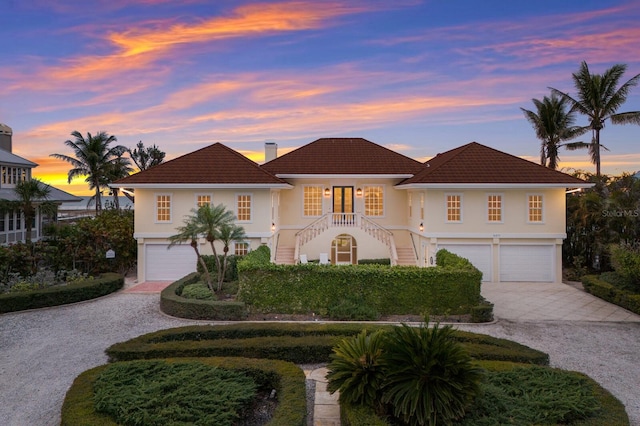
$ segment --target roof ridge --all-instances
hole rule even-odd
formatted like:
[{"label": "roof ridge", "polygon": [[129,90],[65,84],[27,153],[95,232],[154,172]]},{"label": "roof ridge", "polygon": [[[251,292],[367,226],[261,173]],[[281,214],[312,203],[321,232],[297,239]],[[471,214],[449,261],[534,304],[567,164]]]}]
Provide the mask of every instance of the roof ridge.
[{"label": "roof ridge", "polygon": [[211,146],[218,144],[229,152],[235,155],[246,162],[250,163],[250,165],[254,167],[258,170],[270,177],[274,178],[285,183],[285,181],[268,171],[264,169],[261,165],[254,161],[249,158],[243,154],[231,148],[220,142],[217,142]]}]

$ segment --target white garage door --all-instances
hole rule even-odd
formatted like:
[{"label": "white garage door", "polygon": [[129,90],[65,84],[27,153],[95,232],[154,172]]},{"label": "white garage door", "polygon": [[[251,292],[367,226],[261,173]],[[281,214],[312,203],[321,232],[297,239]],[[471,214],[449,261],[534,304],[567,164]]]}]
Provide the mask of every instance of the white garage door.
[{"label": "white garage door", "polygon": [[196,257],[195,252],[190,245],[176,245],[168,249],[168,245],[162,244],[150,244],[145,246],[145,262],[146,268],[145,275],[146,281],[175,281],[196,270]]},{"label": "white garage door", "polygon": [[500,281],[505,282],[555,282],[555,247],[552,245],[500,245]]},{"label": "white garage door", "polygon": [[492,259],[491,246],[479,244],[480,245],[455,244],[446,244],[444,245],[438,245],[437,249],[445,249],[459,256],[467,259],[478,269],[483,273],[482,281],[492,281]]}]

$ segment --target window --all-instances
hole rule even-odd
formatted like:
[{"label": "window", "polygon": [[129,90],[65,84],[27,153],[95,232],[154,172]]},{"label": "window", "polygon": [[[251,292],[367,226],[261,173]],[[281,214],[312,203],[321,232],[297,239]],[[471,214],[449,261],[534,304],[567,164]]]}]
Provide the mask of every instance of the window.
[{"label": "window", "polygon": [[364,186],[364,212],[366,216],[384,216],[384,191],[383,186]]},{"label": "window", "polygon": [[502,222],[502,195],[488,195],[487,199],[488,217],[488,222]]},{"label": "window", "polygon": [[447,194],[446,196],[447,222],[462,222],[461,209],[461,205],[462,199],[461,195],[457,194]]},{"label": "window", "polygon": [[171,195],[156,195],[156,218],[157,222],[171,222]]},{"label": "window", "polygon": [[310,216],[322,216],[323,210],[322,206],[323,200],[323,188],[320,186],[305,186],[303,189],[303,216],[309,217]]},{"label": "window", "polygon": [[238,194],[237,197],[237,215],[238,221],[251,221],[251,195],[247,194]]},{"label": "window", "polygon": [[249,243],[245,242],[236,242],[235,245],[235,250],[234,254],[237,256],[242,256],[248,254],[249,248]]},{"label": "window", "polygon": [[412,216],[412,193],[408,193],[408,215],[410,219]]},{"label": "window", "polygon": [[199,208],[205,205],[211,205],[212,203],[212,199],[211,195],[196,195],[196,207]]},{"label": "window", "polygon": [[533,195],[528,195],[528,222],[543,222],[543,196],[538,194]]},{"label": "window", "polygon": [[424,194],[421,194],[420,201],[420,219],[423,220],[424,220]]}]

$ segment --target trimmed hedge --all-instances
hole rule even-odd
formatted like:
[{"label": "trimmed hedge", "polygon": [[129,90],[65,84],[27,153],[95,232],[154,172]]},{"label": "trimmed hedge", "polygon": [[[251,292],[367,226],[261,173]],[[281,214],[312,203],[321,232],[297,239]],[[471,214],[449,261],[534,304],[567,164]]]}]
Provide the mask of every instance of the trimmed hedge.
[{"label": "trimmed hedge", "polygon": [[[224,282],[237,281],[238,279],[238,272],[237,265],[238,261],[243,256],[229,255],[227,257],[227,268],[225,272]],[[213,255],[203,255],[202,257],[204,260],[211,275],[215,278],[217,271],[217,264]],[[204,271],[199,261],[197,264],[197,272],[204,273]],[[218,255],[221,264],[223,260],[223,255]]]},{"label": "trimmed hedge", "polygon": [[[355,335],[365,328],[371,331],[379,329],[390,329],[392,325],[360,324],[346,324],[332,323],[328,324],[306,323],[243,323],[237,324],[214,326],[191,326],[164,330],[140,336],[130,340],[112,345],[105,351],[111,361],[175,357],[232,356],[238,357],[279,359],[300,364],[329,362],[333,347],[342,338]],[[548,355],[512,341],[479,334],[456,331],[454,337],[459,340],[474,359],[483,360],[496,360],[548,365]]]},{"label": "trimmed hedge", "polygon": [[232,321],[245,320],[248,314],[245,304],[241,302],[217,301],[189,299],[180,296],[183,288],[187,285],[195,283],[199,280],[199,274],[194,272],[173,283],[167,287],[161,292],[160,309],[165,313],[169,315],[182,318]]},{"label": "trimmed hedge", "polygon": [[268,313],[286,313],[290,314],[314,312],[323,315],[327,315],[327,309],[343,300],[355,297],[383,315],[426,314],[443,315],[469,314],[472,308],[478,305],[480,298],[481,273],[466,260],[452,254],[442,256],[442,266],[427,268],[402,266],[392,267],[377,265],[348,265],[334,266],[310,264],[302,265],[277,265],[269,263],[269,249],[265,245],[243,257],[238,264],[239,278],[238,299],[243,301],[259,312]]},{"label": "trimmed hedge", "polygon": [[635,294],[619,288],[605,281],[601,280],[598,276],[592,275],[582,277],[582,282],[583,286],[587,292],[609,302],[617,305],[637,314],[640,314],[640,294]]},{"label": "trimmed hedge", "polygon": [[[267,424],[271,426],[302,426],[306,424],[306,393],[305,376],[300,368],[290,363],[274,360],[249,359],[241,358],[182,358],[178,359],[167,359],[166,362],[176,362],[195,361],[228,369],[239,370],[255,378],[258,383],[265,389],[276,389],[278,401],[272,420]],[[93,397],[93,384],[97,378],[109,365],[103,365],[84,372],[77,377],[67,393],[62,407],[61,418],[61,425],[86,426],[100,425],[109,426],[118,426],[115,422],[107,416],[95,412]]]},{"label": "trimmed hedge", "polygon": [[[629,425],[629,420],[623,404],[610,393],[588,376],[578,372],[566,372],[568,373],[586,379],[591,391],[602,407],[600,411],[591,418],[580,421],[571,422],[572,426]],[[384,426],[391,425],[386,420],[379,418],[371,408],[363,406],[356,406],[345,404],[341,404],[341,418],[343,426]],[[515,363],[511,362],[489,361],[477,361],[480,367],[490,371],[504,371],[519,368],[526,367],[526,364]]]},{"label": "trimmed hedge", "polygon": [[0,294],[0,313],[4,313],[39,308],[55,306],[88,300],[103,296],[114,292],[122,288],[124,284],[124,276],[114,273],[105,273],[94,279],[76,282],[72,284],[51,286],[47,288],[24,292],[8,293]]}]

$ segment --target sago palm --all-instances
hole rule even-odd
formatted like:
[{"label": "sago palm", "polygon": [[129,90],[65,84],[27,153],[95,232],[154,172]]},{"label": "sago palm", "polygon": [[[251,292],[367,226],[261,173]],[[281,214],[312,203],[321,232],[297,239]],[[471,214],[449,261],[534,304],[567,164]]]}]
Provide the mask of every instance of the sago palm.
[{"label": "sago palm", "polygon": [[624,104],[632,87],[636,86],[640,80],[640,74],[637,74],[619,87],[617,87],[619,82],[627,68],[626,64],[617,64],[608,69],[602,74],[591,74],[588,67],[587,63],[583,61],[578,72],[573,74],[574,85],[577,93],[575,97],[554,88],[550,88],[553,93],[565,100],[572,109],[587,117],[589,121],[589,128],[592,132],[592,141],[588,145],[592,161],[596,167],[596,175],[601,176],[601,159],[600,152],[602,147],[600,139],[600,131],[605,127],[605,123],[608,119],[612,124],[635,124],[640,125],[640,111],[617,113],[618,109]]},{"label": "sago palm", "polygon": [[565,146],[569,149],[579,148],[585,146],[580,142],[563,144],[562,142],[572,139],[588,131],[588,128],[575,126],[575,112],[567,107],[568,101],[552,93],[550,97],[546,96],[541,100],[535,99],[531,99],[536,108],[536,112],[521,108],[526,118],[532,125],[536,133],[537,138],[541,141],[540,158],[540,164],[552,169],[557,169],[559,158],[558,151],[561,146]]},{"label": "sago palm", "polygon": [[109,174],[112,166],[119,161],[118,158],[128,149],[122,145],[112,146],[109,145],[117,141],[117,138],[104,132],[99,132],[94,137],[91,133],[87,133],[86,139],[78,130],[71,133],[75,140],[68,140],[64,142],[66,146],[70,147],[74,153],[74,157],[62,154],[51,154],[52,157],[63,160],[71,164],[72,168],[68,173],[68,182],[70,183],[74,178],[85,176],[85,180],[88,184],[90,189],[96,191],[94,195],[96,214],[102,209],[101,194],[101,190],[104,188],[112,181]]}]

